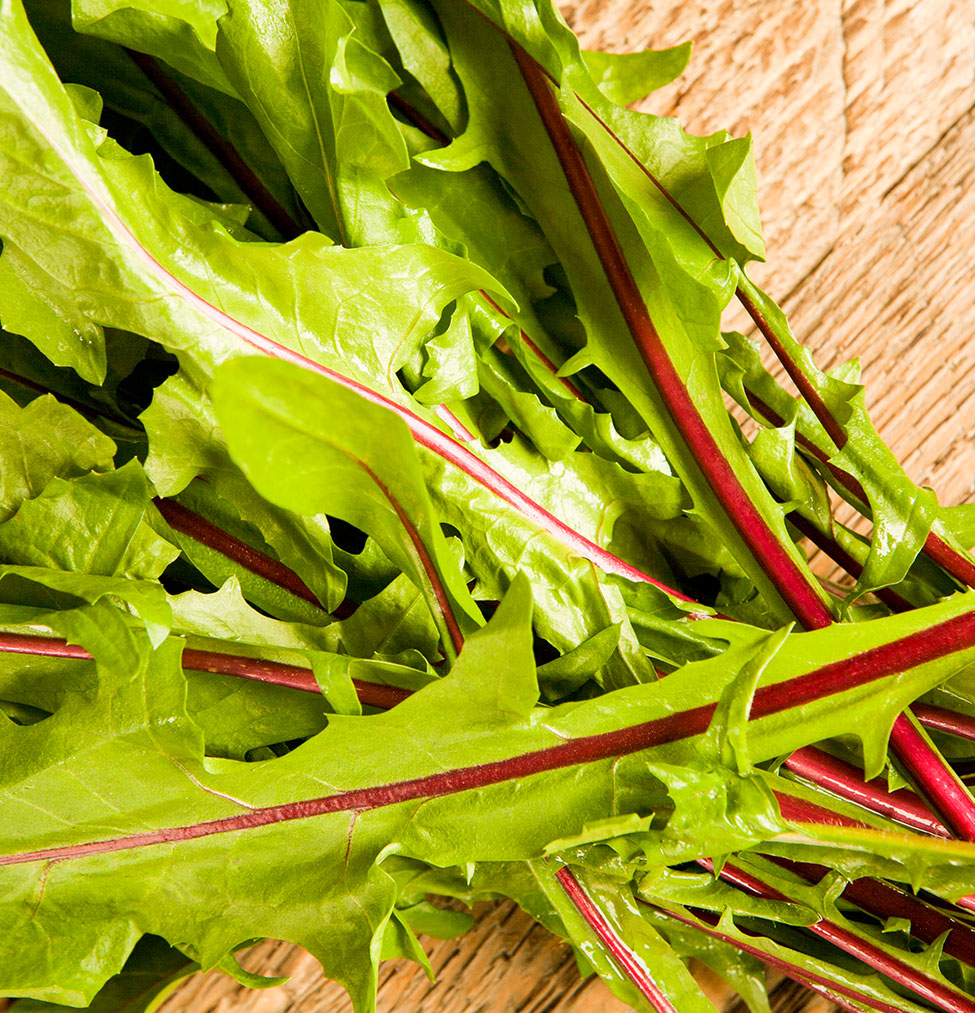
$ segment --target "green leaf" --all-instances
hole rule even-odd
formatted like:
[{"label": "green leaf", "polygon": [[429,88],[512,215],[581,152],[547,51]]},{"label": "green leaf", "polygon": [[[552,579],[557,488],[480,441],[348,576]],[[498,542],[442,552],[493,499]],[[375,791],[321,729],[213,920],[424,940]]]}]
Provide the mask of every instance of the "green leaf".
[{"label": "green leaf", "polygon": [[150,507],[150,490],[144,473],[137,461],[131,461],[118,470],[101,474],[94,473],[67,480],[56,477],[51,479],[40,495],[23,503],[15,515],[0,525],[0,555],[6,561],[23,565],[65,570],[81,574],[155,579],[178,554],[178,549],[155,533],[145,516]]},{"label": "green leaf", "polygon": [[621,54],[598,51],[583,51],[582,56],[594,81],[606,98],[618,105],[625,106],[637,101],[678,78],[685,70],[691,55],[692,44],[689,42],[663,50],[647,50],[639,52]]},{"label": "green leaf", "polygon": [[362,529],[376,539],[387,556],[423,590],[448,652],[459,649],[463,629],[473,629],[478,613],[451,558],[426,491],[408,430],[396,416],[338,385],[288,364],[254,358],[226,364],[217,374],[214,386],[215,406],[232,455],[262,495],[301,514],[331,513]]},{"label": "green leaf", "polygon": [[0,470],[2,477],[0,488],[0,520],[7,520],[28,500],[38,496],[54,477],[69,479],[95,471],[106,471],[111,468],[115,447],[114,443],[73,410],[59,403],[51,396],[37,398],[22,408],[0,391]]},{"label": "green leaf", "polygon": [[[8,594],[24,603],[42,607],[69,608],[81,601],[95,604],[104,600],[119,600],[129,606],[141,619],[152,643],[159,644],[170,630],[171,612],[164,588],[154,581],[133,580],[123,576],[99,576],[31,566],[3,565],[0,569],[0,581],[5,581],[12,589]],[[24,581],[36,586],[27,592],[23,585]]]},{"label": "green leaf", "polygon": [[222,71],[214,53],[217,21],[228,10],[223,0],[166,0],[161,4],[142,0],[72,0],[72,21],[76,29],[162,59],[182,73],[209,86],[233,95],[233,89]]},{"label": "green leaf", "polygon": [[[109,981],[86,1008],[91,1013],[152,1013],[178,984],[198,969],[197,965],[178,950],[157,937],[145,936],[137,944],[119,975]],[[17,1004],[20,1013],[63,1013],[73,1007],[21,998]]]},{"label": "green leaf", "polygon": [[229,15],[221,20],[216,45],[221,64],[268,137],[306,206],[322,231],[347,246],[358,230],[360,188],[382,194],[381,179],[408,168],[408,157],[404,141],[384,98],[399,82],[391,68],[353,35],[354,24],[337,1],[315,4],[302,0],[279,0],[273,3],[232,0]]},{"label": "green leaf", "polygon": [[[7,76],[0,99],[14,124],[0,155],[10,180],[0,212],[0,231],[16,272],[46,271],[45,300],[80,336],[63,363],[89,369],[92,321],[150,335],[194,364],[193,377],[197,384],[215,363],[258,346],[285,355],[287,346],[331,363],[343,372],[407,401],[394,374],[426,337],[447,304],[474,288],[496,286],[483,271],[429,247],[350,251],[331,248],[325,238],[310,232],[286,246],[237,241],[228,234],[217,210],[164,188],[146,157],[133,158],[107,140],[102,129],[79,117],[35,41],[21,12],[12,11],[12,31],[4,34],[4,60],[18,71]],[[46,330],[38,321],[24,332],[33,341]],[[369,299],[362,290],[362,277],[375,281]],[[75,217],[73,231],[64,232],[66,209]],[[17,260],[21,241],[30,245],[30,252]],[[40,191],[50,197],[50,207],[36,199]],[[135,212],[133,198],[138,193],[145,201]],[[391,288],[381,292],[384,277]]]},{"label": "green leaf", "polygon": [[756,197],[755,165],[750,136],[728,140],[721,144],[709,147],[706,152],[707,161],[725,222],[734,237],[755,259],[765,260],[765,249]]},{"label": "green leaf", "polygon": [[451,126],[459,127],[464,107],[463,96],[451,68],[450,54],[438,25],[430,10],[425,4],[405,2],[405,0],[380,0],[382,15],[406,69],[414,76]]},{"label": "green leaf", "polygon": [[[171,61],[157,67],[182,93],[183,101],[170,105],[124,47],[75,30],[71,22],[70,0],[29,0],[27,11],[33,27],[62,80],[76,82],[100,93],[107,108],[126,117],[124,125],[117,128],[121,134],[144,127],[167,155],[212,191],[220,201],[241,204],[250,200],[231,171],[207,145],[213,138],[203,138],[188,121],[190,110],[206,118],[216,136],[229,142],[248,168],[253,171],[280,206],[293,218],[300,218],[291,183],[250,112],[240,100],[174,70]],[[253,212],[247,223],[267,239],[279,239],[277,229],[258,212]]]}]

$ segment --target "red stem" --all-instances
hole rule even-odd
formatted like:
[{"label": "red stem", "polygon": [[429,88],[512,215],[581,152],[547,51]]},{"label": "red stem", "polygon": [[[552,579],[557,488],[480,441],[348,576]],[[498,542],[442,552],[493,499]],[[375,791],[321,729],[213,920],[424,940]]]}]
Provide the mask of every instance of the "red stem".
[{"label": "red stem", "polygon": [[975,613],[964,613],[890,642],[820,667],[802,676],[762,688],[755,695],[751,711],[752,720],[811,700],[823,698],[854,685],[861,685],[879,677],[905,671],[959,650],[970,648],[975,644]]},{"label": "red stem", "polygon": [[[949,839],[953,836],[916,794],[905,788],[889,793],[878,782],[865,782],[857,768],[812,747],[796,751],[783,765],[817,785],[862,806],[866,809],[891,818],[922,833]],[[775,794],[783,818],[793,822],[871,829],[870,825],[778,790]],[[975,895],[965,895],[955,901],[955,906],[975,912]]]},{"label": "red stem", "polygon": [[625,322],[670,417],[719,503],[746,545],[768,575],[785,602],[808,630],[825,627],[832,622],[832,615],[819,592],[776,537],[747,493],[707,427],[657,332],[583,158],[562,115],[547,78],[535,60],[513,39],[508,42],[560,163],[567,182]]},{"label": "red stem", "polygon": [[[975,1002],[953,988],[925,975],[851,931],[826,919],[805,928],[811,933],[856,957],[864,963],[950,1013],[975,1013]],[[747,892],[766,899],[789,902],[789,898],[754,875],[730,863],[725,863],[719,874],[721,878]],[[698,864],[714,873],[714,864],[708,859],[699,859]]]},{"label": "red stem", "polygon": [[775,791],[774,794],[783,818],[791,822],[828,826],[849,827],[861,829],[873,829],[870,824],[855,819],[825,807],[782,791]]},{"label": "red stem", "polygon": [[[904,788],[892,794],[863,780],[856,768],[811,746],[795,752],[783,765],[795,773],[838,795],[928,834],[945,837],[951,836],[915,794]],[[245,678],[319,694],[320,689],[311,670],[303,667],[269,660],[187,648],[183,648],[182,665],[186,669]],[[54,638],[0,632],[0,652],[91,660],[91,654],[83,648]],[[830,825],[868,827],[831,810],[781,792],[776,792],[783,817],[791,821]],[[359,700],[366,705],[384,709],[393,707],[411,695],[411,691],[392,686],[352,679]]]},{"label": "red stem", "polygon": [[773,350],[782,365],[838,450],[842,450],[848,440],[842,428],[810,381],[790,356],[762,313],[746,293],[739,286],[736,290],[736,296]]},{"label": "red stem", "polygon": [[897,756],[901,760],[924,795],[933,802],[950,827],[960,839],[975,843],[975,804],[969,791],[953,771],[932,748],[906,715],[898,715],[892,730],[890,741]]},{"label": "red stem", "polygon": [[[834,992],[883,1013],[903,1013],[899,1008],[868,995],[860,993],[850,987],[795,965],[715,929],[719,922],[718,916],[705,910],[691,909],[695,917],[660,908],[638,898],[638,902],[674,920],[699,930],[712,937],[727,943],[753,956],[774,969],[799,982],[815,989],[828,997]],[[749,932],[753,937],[759,934]]]},{"label": "red stem", "polygon": [[616,963],[658,1013],[678,1013],[676,1008],[654,982],[641,960],[620,937],[571,871],[566,867],[561,867],[555,876],[566,895],[605,947]]},{"label": "red stem", "polygon": [[423,133],[444,147],[450,143],[450,138],[408,101],[394,91],[387,93],[387,100],[390,106],[401,114]]},{"label": "red stem", "polygon": [[[921,551],[961,584],[975,588],[975,565],[933,532],[929,532]],[[795,433],[796,442],[827,467],[837,482],[845,488],[857,502],[855,507],[865,516],[870,516],[869,500],[860,482],[854,477],[830,461],[829,456],[811,440],[800,433]],[[746,393],[749,403],[773,425],[778,427],[784,424],[784,419],[755,393],[746,389]]]},{"label": "red stem", "polygon": [[[840,425],[798,366],[790,357],[758,309],[739,288],[737,293],[740,300],[773,349],[777,357],[795,383],[800,393],[838,449],[842,449],[846,442],[846,437]],[[949,545],[937,534],[929,531],[922,550],[929,558],[962,584],[975,589],[975,564]],[[859,488],[859,497],[865,505],[868,500],[859,482],[838,468],[830,466],[835,476],[843,475],[843,484],[853,492],[853,482]],[[828,460],[828,456],[819,450],[823,460]]]},{"label": "red stem", "polygon": [[[779,360],[828,435],[839,450],[845,445],[846,437],[839,424],[808,379],[789,356],[760,311],[741,289],[737,287],[736,295],[762,334],[769,342]],[[584,99],[576,95],[579,101],[671,205],[689,224],[717,258],[726,259],[699,225],[625,143]],[[975,564],[949,545],[938,535],[929,532],[923,548],[924,553],[962,584],[975,588]],[[849,481],[859,487],[859,481],[833,466],[829,466],[845,485]],[[558,82],[539,66],[542,73],[558,88]],[[816,454],[828,463],[828,455],[816,449]],[[860,501],[866,505],[868,501],[860,486]]]},{"label": "red stem", "polygon": [[975,742],[975,719],[971,716],[954,712],[944,708],[926,704],[918,703],[912,706],[912,712],[917,720],[925,727],[957,736]]},{"label": "red stem", "polygon": [[36,850],[0,856],[0,866],[40,861],[70,859],[155,845],[197,839],[212,835],[240,831],[338,812],[364,812],[408,801],[441,797],[527,777],[540,773],[626,755],[705,731],[716,706],[711,704],[649,722],[590,736],[572,739],[551,747],[492,762],[445,770],[434,774],[403,781],[360,788],[316,798],[251,809],[244,814],[187,825],[169,827],[128,836]]},{"label": "red stem", "polygon": [[[852,880],[842,893],[844,899],[878,918],[906,918],[911,924],[910,934],[925,943],[931,944],[944,933],[948,933],[944,945],[944,952],[975,968],[975,931],[969,926],[920,901],[915,897],[886,883],[870,878]],[[772,856],[765,856],[771,861],[814,885],[819,883],[830,870],[823,866]]]},{"label": "red stem", "polygon": [[[400,782],[357,789],[330,796],[254,809],[246,814],[187,826],[172,827],[127,837],[22,853],[0,858],[0,865],[79,856],[191,839],[341,811],[365,811],[414,799],[429,798],[480,788],[548,771],[622,756],[705,733],[718,705],[712,702],[632,726],[565,741],[561,744],[501,760],[452,770]],[[888,645],[878,647],[779,684],[760,686],[754,693],[750,721],[897,673],[903,668],[904,657],[927,660],[970,646],[975,617],[975,612],[952,619]]]},{"label": "red stem", "polygon": [[4,368],[0,368],[0,375],[17,384],[42,395],[50,395],[63,404],[67,405],[86,418],[90,419],[101,417],[120,425],[130,430],[134,428],[129,421],[102,408],[96,408],[82,403],[63,394],[53,392],[41,384]]},{"label": "red stem", "polygon": [[[170,527],[228,558],[257,576],[274,584],[320,609],[324,609],[317,597],[307,586],[297,573],[283,564],[224,531],[190,510],[175,500],[157,497],[152,501]],[[127,426],[125,420],[102,411],[90,408],[65,396],[51,392],[40,384],[0,368],[0,374],[40,394],[48,394],[87,416],[100,416]],[[338,619],[348,618],[355,610],[358,604],[346,598],[331,614]]]},{"label": "red stem", "polygon": [[454,653],[459,654],[462,649],[464,641],[451,601],[432,556],[412,520],[405,512],[397,499],[369,466],[361,459],[355,458],[356,462],[366,473],[387,500],[407,534],[418,558],[421,567],[430,583],[440,611],[445,623]]},{"label": "red stem", "polygon": [[[311,670],[300,666],[261,659],[188,648],[184,648],[182,655],[182,668],[191,670],[235,676],[318,694],[321,690]],[[0,652],[83,660],[92,660],[92,655],[81,646],[67,643],[60,639],[38,636],[7,633],[0,633]],[[353,679],[352,683],[362,704],[383,709],[391,708],[411,695],[411,690]]]},{"label": "red stem", "polygon": [[[525,331],[519,328],[520,339],[538,359],[543,366],[550,372],[575,399],[585,403],[589,403],[585,397],[575,385],[567,378],[558,376],[557,367],[532,340]],[[510,315],[486,292],[482,290],[478,294],[497,312],[511,320]]]},{"label": "red stem", "polygon": [[125,50],[139,69],[161,94],[167,104],[189,127],[200,141],[227,172],[239,188],[285,240],[293,239],[302,233],[303,229],[275,199],[233,146],[226,140],[198,110],[180,86],[164,72],[159,63],[150,56],[130,49]]},{"label": "red stem", "polygon": [[[859,578],[863,568],[854,558],[833,539],[822,533],[819,529],[800,513],[793,511],[787,515],[787,519],[802,535],[854,578]],[[898,613],[912,610],[914,606],[890,588],[881,588],[873,593],[894,612]]]},{"label": "red stem", "polygon": [[[154,504],[172,529],[189,537],[210,549],[228,558],[250,572],[318,608],[324,609],[317,597],[307,586],[297,573],[277,560],[229,534],[173,499],[154,498]],[[356,605],[346,598],[332,614],[339,618],[346,618],[354,612]]]},{"label": "red stem", "polygon": [[923,550],[926,555],[959,582],[971,588],[975,588],[975,564],[949,545],[939,536],[930,531],[926,539]]},{"label": "red stem", "polygon": [[[774,351],[777,357],[800,392],[811,408],[838,449],[842,449],[846,442],[846,435],[809,380],[787,353],[783,345],[758,308],[740,287],[736,287],[736,296]],[[718,259],[725,260],[724,256],[694,219],[670,193],[657,178],[587,102],[580,100],[586,109],[672,206],[690,225]]]},{"label": "red stem", "polygon": [[942,824],[918,795],[906,788],[889,793],[881,780],[865,781],[860,770],[854,766],[814,747],[805,747],[794,752],[782,765],[791,772],[866,809],[923,833],[949,839],[952,833]]}]

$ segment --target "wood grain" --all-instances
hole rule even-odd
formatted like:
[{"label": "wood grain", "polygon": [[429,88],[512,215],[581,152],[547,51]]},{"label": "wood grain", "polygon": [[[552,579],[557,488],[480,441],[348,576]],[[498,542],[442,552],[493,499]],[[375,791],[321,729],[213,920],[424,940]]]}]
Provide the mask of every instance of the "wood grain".
[{"label": "wood grain", "polygon": [[[859,354],[871,407],[880,429],[916,480],[936,486],[943,503],[965,502],[975,493],[975,284],[971,254],[975,247],[975,7],[970,0],[851,0],[661,0],[652,6],[627,0],[569,0],[562,8],[589,48],[626,50],[695,40],[695,54],[685,77],[650,99],[645,108],[680,116],[688,130],[706,132],[722,127],[754,134],[769,261],[755,276],[784,303],[797,330],[825,367]],[[475,929],[460,942],[430,942],[429,951],[438,982],[431,985],[416,967],[397,960],[382,966],[379,1010],[406,1013],[607,1013],[623,1009],[597,981],[580,981],[568,950],[508,904],[480,908]],[[251,993],[215,972],[183,984],[162,1007],[162,1013],[344,1013],[349,1003],[306,954],[273,941],[250,950],[244,964],[263,973],[292,975],[287,985]],[[827,1004],[784,982],[774,992],[777,1010],[824,1010]],[[719,1007],[732,1001],[727,989],[710,974],[701,978]]]}]

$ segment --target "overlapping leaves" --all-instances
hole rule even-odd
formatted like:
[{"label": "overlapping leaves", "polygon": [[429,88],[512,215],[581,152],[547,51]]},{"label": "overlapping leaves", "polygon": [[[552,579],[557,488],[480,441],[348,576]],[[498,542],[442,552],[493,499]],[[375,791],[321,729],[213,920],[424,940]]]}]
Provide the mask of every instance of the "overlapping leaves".
[{"label": "overlapping leaves", "polygon": [[[790,967],[799,981],[829,980],[849,999],[913,1012],[914,1001],[809,945],[802,927],[829,917],[933,980],[971,983],[971,969],[836,901],[845,879],[884,877],[950,902],[975,888],[972,846],[918,838],[775,770],[783,754],[824,739],[878,773],[896,714],[924,693],[971,713],[971,598],[919,554],[930,536],[967,539],[966,515],[947,513],[905,477],[871,426],[853,373],[821,374],[743,266],[764,256],[748,139],[687,136],[675,122],[620,107],[680,73],[686,49],[621,57],[584,53],[550,4],[354,2],[113,3],[3,0],[0,40],[0,322],[0,547],[0,793],[3,797],[0,989],[42,1001],[83,1004],[127,965],[94,1005],[131,1000],[130,981],[149,981],[147,997],[190,962],[260,985],[232,956],[245,941],[265,934],[304,944],[368,1011],[381,956],[424,957],[412,931],[460,927],[423,896],[511,897],[562,936],[631,1004],[647,1005],[555,876],[568,866],[675,1007],[707,1009],[682,961],[704,959],[764,1012],[756,959]],[[748,546],[626,335],[619,288],[603,268],[522,74],[519,52],[536,62],[584,159],[638,291],[718,453],[803,583],[813,580],[785,522],[801,518],[842,545],[863,570],[851,599],[890,586],[919,609],[891,617],[877,604],[843,612],[857,624],[793,633],[781,583]],[[848,437],[842,447],[772,379],[745,338],[720,333],[721,312],[738,289],[754,302]],[[788,898],[757,900],[678,865],[737,849]],[[874,519],[869,540],[833,522],[827,483]],[[858,825],[790,825],[777,808],[787,794]],[[829,862],[837,874],[805,887],[756,856]],[[724,406],[722,387],[767,428],[748,446]],[[409,698],[384,715],[356,696],[370,683]],[[260,680],[283,670],[302,675],[301,690]],[[247,182],[224,156],[228,141],[250,167]],[[714,616],[687,599],[704,598],[741,622]],[[141,129],[153,156],[130,154]]]}]

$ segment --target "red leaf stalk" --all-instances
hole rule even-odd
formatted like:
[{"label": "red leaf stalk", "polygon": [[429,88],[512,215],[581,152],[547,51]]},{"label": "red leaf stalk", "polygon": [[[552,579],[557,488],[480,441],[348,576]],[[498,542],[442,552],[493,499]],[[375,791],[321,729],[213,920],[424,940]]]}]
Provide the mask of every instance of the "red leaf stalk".
[{"label": "red leaf stalk", "polygon": [[[821,919],[806,930],[856,957],[869,966],[909,989],[948,1013],[975,1013],[975,1001],[957,990],[923,974],[899,959],[851,931],[826,919]],[[748,893],[770,900],[789,901],[786,896],[751,873],[726,862],[718,875],[723,879]],[[713,863],[707,859],[699,859],[698,864],[714,873]]]},{"label": "red leaf stalk", "polygon": [[919,832],[949,839],[952,833],[942,824],[918,795],[905,788],[890,793],[879,779],[867,782],[858,768],[823,751],[812,747],[805,747],[794,752],[783,764],[785,769],[870,811],[896,821]]},{"label": "red leaf stalk", "polygon": [[285,240],[293,239],[304,231],[285,209],[277,202],[259,178],[231,144],[217,131],[195,106],[180,86],[165,72],[157,61],[148,55],[127,48],[128,55],[163,97],[166,103],[187,125],[234,181],[239,188]]},{"label": "red leaf stalk", "polygon": [[[156,497],[153,502],[171,528],[228,558],[250,572],[318,608],[324,609],[317,597],[295,571],[223,530],[187,508],[176,500]],[[345,618],[355,610],[355,604],[346,598],[332,614],[339,618]]]},{"label": "red leaf stalk", "polygon": [[822,628],[832,622],[832,615],[816,587],[807,580],[745,491],[700,414],[657,332],[584,160],[561,113],[547,78],[534,59],[514,39],[508,42],[557,156],[568,184],[626,324],[667,411],[708,484],[747,547],[769,575],[781,597],[808,629]]},{"label": "red leaf stalk", "polygon": [[[859,1011],[864,1005],[881,1013],[901,1013],[899,1008],[867,994],[859,992],[843,984],[822,976],[768,953],[757,947],[718,931],[715,927],[720,921],[712,912],[691,908],[694,918],[684,914],[660,908],[641,900],[640,902],[671,919],[692,927],[741,950],[755,957],[770,967],[797,981],[814,989],[834,1001],[837,995],[854,1002],[856,1006],[844,1004],[846,1008]],[[758,935],[749,931],[748,935]]]},{"label": "red leaf stalk", "polygon": [[[320,689],[312,671],[300,666],[256,658],[188,648],[184,648],[182,655],[182,667],[189,670],[234,676],[319,694]],[[92,660],[92,655],[82,647],[56,638],[8,633],[0,633],[0,652],[84,660]],[[392,686],[353,679],[353,684],[360,701],[366,705],[384,709],[393,707],[410,695],[411,691]]]},{"label": "red leaf stalk", "polygon": [[566,867],[561,867],[556,874],[556,878],[565,893],[621,969],[658,1013],[678,1013],[676,1008],[654,982],[643,962],[621,938],[572,872]]}]

